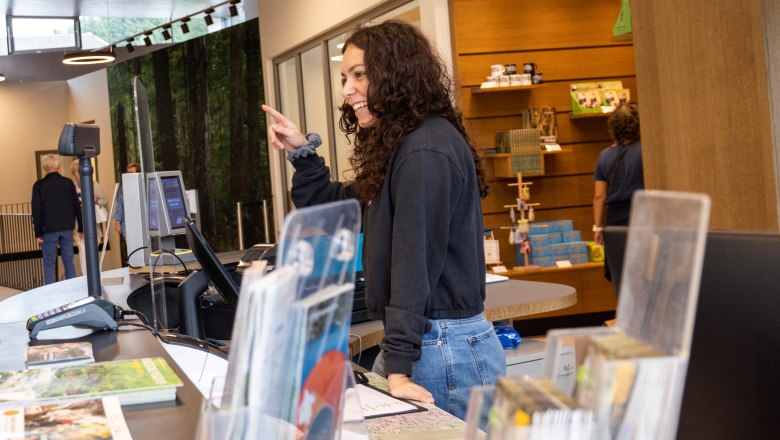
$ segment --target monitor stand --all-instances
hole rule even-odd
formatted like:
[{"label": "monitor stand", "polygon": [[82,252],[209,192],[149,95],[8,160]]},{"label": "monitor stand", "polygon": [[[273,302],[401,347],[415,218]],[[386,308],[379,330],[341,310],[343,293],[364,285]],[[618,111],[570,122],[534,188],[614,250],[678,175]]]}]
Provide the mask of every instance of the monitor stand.
[{"label": "monitor stand", "polygon": [[[150,265],[159,266],[164,266],[179,265],[182,263],[188,263],[196,261],[196,258],[190,249],[175,248],[175,240],[173,236],[160,237],[160,250],[155,250],[150,253]],[[161,251],[163,250],[167,250],[171,252]],[[173,252],[175,256],[170,253]]]}]

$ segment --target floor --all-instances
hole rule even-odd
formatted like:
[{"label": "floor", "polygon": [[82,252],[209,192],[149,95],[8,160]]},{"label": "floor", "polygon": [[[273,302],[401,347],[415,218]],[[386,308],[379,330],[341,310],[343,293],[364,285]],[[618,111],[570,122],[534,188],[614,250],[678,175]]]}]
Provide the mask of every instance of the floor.
[{"label": "floor", "polygon": [[22,292],[22,291],[2,286],[0,286],[0,301],[4,300],[17,294]]}]

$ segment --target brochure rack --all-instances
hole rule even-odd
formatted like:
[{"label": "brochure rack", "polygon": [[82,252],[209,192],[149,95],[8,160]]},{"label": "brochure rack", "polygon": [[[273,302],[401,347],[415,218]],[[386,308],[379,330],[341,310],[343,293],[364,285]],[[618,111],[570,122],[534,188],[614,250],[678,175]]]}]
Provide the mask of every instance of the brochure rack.
[{"label": "brochure rack", "polygon": [[[594,425],[575,428],[575,422],[561,428],[567,433],[564,438],[608,439],[619,438],[674,439],[676,432],[690,350],[711,201],[707,195],[658,191],[640,191],[634,194],[619,303],[615,328],[600,327],[549,331],[547,336],[546,375],[551,382],[556,382],[560,353],[566,340],[576,339],[587,344],[587,354],[579,368],[574,398],[581,408],[589,410]],[[533,424],[515,431],[508,436],[497,435],[484,417],[491,407],[490,396],[485,390],[476,390],[472,397],[469,414],[470,431],[476,436],[477,428],[488,429],[488,438],[526,438],[517,436],[542,434]]]},{"label": "brochure rack", "polygon": [[[342,430],[365,436],[367,432],[363,419],[342,425],[346,389],[354,386],[354,376],[348,354],[348,341],[354,286],[358,236],[361,216],[359,204],[352,200],[296,210],[288,216],[283,227],[275,271],[266,274],[261,262],[245,271],[235,322],[227,376],[221,392],[219,384],[215,384],[212,396],[203,408],[198,437],[202,439],[233,438],[276,438],[283,439],[306,438],[309,433],[317,433],[317,438],[339,438]],[[359,404],[358,399],[349,399],[350,404]]]}]

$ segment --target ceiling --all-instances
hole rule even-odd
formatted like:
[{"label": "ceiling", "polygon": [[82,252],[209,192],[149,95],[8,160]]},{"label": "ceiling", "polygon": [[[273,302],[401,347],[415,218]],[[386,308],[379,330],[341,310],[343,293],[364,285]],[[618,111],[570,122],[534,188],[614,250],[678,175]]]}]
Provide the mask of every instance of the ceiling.
[{"label": "ceiling", "polygon": [[[0,0],[0,9],[7,15],[48,17],[92,16],[115,17],[147,17],[175,19],[203,10],[214,4],[220,4],[224,0]],[[71,66],[62,64],[62,51],[41,53],[0,56],[0,72],[6,76],[6,83],[38,81],[63,81],[105,68],[105,65]],[[165,45],[155,45],[148,48],[140,44],[132,54],[132,58],[157,49]],[[131,57],[123,47],[117,47],[116,52],[118,63]]]}]

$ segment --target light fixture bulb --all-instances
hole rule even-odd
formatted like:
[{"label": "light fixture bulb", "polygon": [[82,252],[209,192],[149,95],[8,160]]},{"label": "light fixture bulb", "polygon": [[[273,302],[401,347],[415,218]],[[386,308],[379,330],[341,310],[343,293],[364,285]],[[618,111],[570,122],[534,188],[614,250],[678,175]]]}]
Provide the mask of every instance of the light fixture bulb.
[{"label": "light fixture bulb", "polygon": [[170,31],[171,25],[169,24],[165,24],[167,25],[163,25],[163,28],[162,35],[164,39],[165,40],[169,40],[172,38],[171,35]]},{"label": "light fixture bulb", "polygon": [[144,39],[143,39],[146,46],[152,46],[151,33],[149,32],[145,34]]},{"label": "light fixture bulb", "polygon": [[238,15],[238,11],[236,6],[233,4],[232,3],[229,7],[229,12],[231,17],[235,17]]},{"label": "light fixture bulb", "polygon": [[210,14],[206,14],[204,18],[204,20],[207,26],[209,26],[213,25],[213,19]]},{"label": "light fixture bulb", "polygon": [[0,82],[5,81],[6,79],[5,75],[1,73],[0,74]]},{"label": "light fixture bulb", "polygon": [[74,52],[67,54],[63,57],[63,64],[74,65],[81,65],[100,64],[113,62],[116,58],[114,53],[110,47],[106,50],[82,51]]},{"label": "light fixture bulb", "polygon": [[188,21],[189,22],[190,21],[190,17],[186,17],[181,20],[182,24],[181,25],[181,30],[183,34],[185,34],[189,33]]}]

